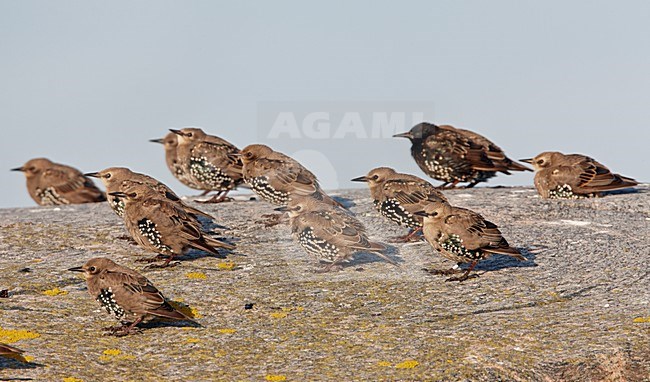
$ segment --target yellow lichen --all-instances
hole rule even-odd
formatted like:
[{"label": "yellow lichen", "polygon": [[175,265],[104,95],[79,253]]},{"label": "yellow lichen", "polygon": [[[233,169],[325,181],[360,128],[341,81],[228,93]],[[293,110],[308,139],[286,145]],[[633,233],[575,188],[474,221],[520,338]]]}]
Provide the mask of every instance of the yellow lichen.
[{"label": "yellow lichen", "polygon": [[39,333],[27,330],[16,330],[2,329],[0,326],[0,342],[9,343],[14,343],[21,340],[26,339],[32,339],[40,337]]},{"label": "yellow lichen", "polygon": [[103,351],[103,356],[102,354],[99,358],[100,361],[105,361],[126,360],[132,360],[136,358],[135,356],[126,354],[122,354],[122,351],[118,349],[108,349]]},{"label": "yellow lichen", "polygon": [[377,363],[378,366],[385,367],[389,367],[393,365],[389,362],[385,361],[381,361]]},{"label": "yellow lichen", "polygon": [[286,380],[286,376],[282,375],[274,375],[268,374],[270,375],[266,375],[265,379],[268,381],[273,381],[275,382],[284,381]]},{"label": "yellow lichen", "polygon": [[288,315],[288,313],[286,312],[275,312],[277,313],[272,313],[271,312],[270,317],[274,318],[278,318],[278,319],[287,317]]},{"label": "yellow lichen", "polygon": [[64,379],[63,377],[63,382],[85,382],[81,379],[80,379],[72,377],[65,377]]},{"label": "yellow lichen", "polygon": [[68,291],[62,290],[57,287],[55,288],[43,291],[42,293],[45,295],[49,296],[66,295],[68,294]]},{"label": "yellow lichen", "polygon": [[197,338],[190,337],[185,340],[186,343],[197,343],[201,342],[201,340]]},{"label": "yellow lichen", "polygon": [[414,360],[407,360],[395,365],[395,368],[402,369],[410,369],[414,368],[419,365],[419,362]]},{"label": "yellow lichen", "polygon": [[108,350],[104,350],[103,353],[105,355],[116,356],[120,354],[121,354],[121,350],[117,349],[106,349]]},{"label": "yellow lichen", "polygon": [[225,328],[223,329],[218,329],[218,333],[219,332],[223,334],[232,334],[236,332],[236,329],[231,329]]},{"label": "yellow lichen", "polygon": [[203,280],[207,279],[207,275],[203,273],[199,272],[190,272],[186,274],[186,277],[190,279]]},{"label": "yellow lichen", "polygon": [[650,316],[646,317],[638,317],[633,319],[633,322],[636,323],[650,323]]},{"label": "yellow lichen", "polygon": [[221,270],[232,270],[236,267],[236,263],[232,262],[221,262],[217,264],[217,268]]},{"label": "yellow lichen", "polygon": [[175,300],[171,300],[167,302],[176,310],[182,313],[190,318],[199,318],[202,316],[201,315],[196,308],[190,306],[182,302],[182,299],[179,299]]}]

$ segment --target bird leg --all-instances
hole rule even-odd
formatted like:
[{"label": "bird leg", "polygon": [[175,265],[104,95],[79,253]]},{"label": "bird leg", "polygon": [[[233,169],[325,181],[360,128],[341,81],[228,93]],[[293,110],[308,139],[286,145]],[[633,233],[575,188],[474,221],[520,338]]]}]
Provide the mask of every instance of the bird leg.
[{"label": "bird leg", "polygon": [[481,182],[479,181],[475,181],[477,180],[473,181],[464,187],[467,188],[472,188],[477,185],[477,184]]},{"label": "bird leg", "polygon": [[439,269],[428,269],[425,268],[421,269],[433,275],[451,275],[464,272],[459,268]]},{"label": "bird leg", "polygon": [[406,235],[395,237],[391,239],[391,242],[397,243],[416,242],[421,240],[421,237],[417,235],[422,232],[422,227],[418,227],[416,230],[410,229],[410,232]]},{"label": "bird leg", "polygon": [[205,196],[211,192],[211,190],[205,190],[199,195],[200,197]]},{"label": "bird leg", "polygon": [[169,259],[169,256],[161,254],[159,254],[153,257],[142,257],[136,260],[136,262],[139,262],[152,263]]},{"label": "bird leg", "polygon": [[203,203],[219,203],[234,200],[231,198],[227,198],[226,195],[228,194],[229,190],[227,191],[220,192],[216,194],[211,198],[207,200],[202,201],[198,201],[196,202]]},{"label": "bird leg", "polygon": [[136,334],[141,332],[140,329],[136,328],[136,325],[140,323],[143,319],[145,317],[138,317],[134,322],[129,325],[124,325],[120,327],[113,331],[112,331],[111,335],[117,336],[118,337],[122,337],[131,334]]},{"label": "bird leg", "polygon": [[452,281],[456,281],[461,282],[471,278],[474,278],[479,277],[478,274],[472,274],[470,277],[470,273],[473,269],[478,263],[478,260],[474,260],[462,276],[458,277],[452,277],[446,280],[448,282]]},{"label": "bird leg", "polygon": [[436,187],[436,188],[441,189],[445,189],[446,187],[450,182],[446,182],[442,184]]},{"label": "bird leg", "polygon": [[339,271],[343,269],[343,267],[340,263],[334,262],[317,269],[315,272],[318,273],[326,273],[335,270],[335,271]]}]

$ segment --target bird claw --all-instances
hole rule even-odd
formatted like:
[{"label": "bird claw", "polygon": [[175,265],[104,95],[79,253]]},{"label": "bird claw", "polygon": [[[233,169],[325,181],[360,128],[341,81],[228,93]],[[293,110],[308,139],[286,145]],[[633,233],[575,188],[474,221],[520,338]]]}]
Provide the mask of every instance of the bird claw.
[{"label": "bird claw", "polygon": [[473,274],[466,274],[462,276],[458,277],[452,277],[445,280],[446,282],[450,282],[455,281],[461,282],[465,281],[469,279],[477,278],[480,276],[479,275],[475,273]]},{"label": "bird claw", "polygon": [[174,267],[179,265],[182,263],[179,261],[176,261],[172,262],[165,262],[161,264],[155,263],[150,264],[144,267],[146,269],[158,269]]},{"label": "bird claw", "polygon": [[431,269],[423,268],[421,269],[433,275],[451,275],[463,272],[462,270],[458,268],[442,269]]}]

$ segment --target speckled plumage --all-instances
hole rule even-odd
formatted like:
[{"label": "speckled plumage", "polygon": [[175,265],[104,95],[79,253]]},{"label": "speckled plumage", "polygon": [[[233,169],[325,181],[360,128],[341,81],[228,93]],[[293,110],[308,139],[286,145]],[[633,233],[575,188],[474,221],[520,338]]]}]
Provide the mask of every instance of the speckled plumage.
[{"label": "speckled plumage", "polygon": [[124,221],[127,229],[135,241],[142,247],[153,252],[168,256],[166,265],[176,256],[184,254],[188,249],[193,248],[209,252],[216,255],[221,256],[216,247],[234,249],[234,246],[208,236],[202,231],[201,225],[195,218],[188,214],[182,206],[177,203],[161,197],[158,193],[145,185],[139,184],[134,184],[123,191],[109,194],[123,197],[125,202]]},{"label": "speckled plumage", "polygon": [[[446,203],[439,202],[429,204],[418,214],[424,218],[423,225],[423,231],[425,238],[433,248],[440,252],[444,257],[457,263],[472,263],[463,276],[449,279],[449,281],[462,281],[469,278],[469,274],[479,261],[497,253],[513,257],[519,260],[526,260],[516,248],[511,247],[501,233],[496,225],[486,220],[479,214],[470,210],[452,206]],[[450,271],[440,272],[446,274]]]},{"label": "speckled plumage", "polygon": [[555,199],[576,199],[599,196],[601,192],[606,191],[632,187],[639,183],[634,179],[613,173],[605,166],[590,157],[579,154],[563,154],[559,152],[544,152],[531,159],[521,160],[532,164],[536,170],[534,181],[535,186],[540,196],[544,198]]},{"label": "speckled plumage", "polygon": [[425,205],[432,202],[447,202],[446,197],[432,185],[428,182],[414,175],[397,173],[393,168],[380,167],[372,170],[365,176],[353,179],[353,181],[360,181],[367,182],[370,190],[374,205],[383,216],[401,226],[417,229],[421,227],[423,218],[414,213],[422,210]]},{"label": "speckled plumage", "polygon": [[40,205],[60,205],[89,203],[105,201],[106,197],[104,193],[96,187],[92,180],[86,177],[78,170],[72,167],[52,162],[45,158],[37,158],[28,161],[21,167],[11,170],[24,172],[27,182],[27,188],[30,195],[35,202]]},{"label": "speckled plumage", "polygon": [[468,182],[470,187],[487,180],[500,172],[507,174],[511,171],[531,171],[528,168],[509,159],[500,148],[486,138],[476,133],[462,129],[458,129],[448,125],[436,125],[428,123],[420,123],[412,128],[409,132],[395,135],[395,137],[406,137],[412,142],[411,153],[421,170],[432,178],[442,181],[446,185],[451,183],[452,187],[461,182]]},{"label": "speckled plumage", "polygon": [[149,317],[161,317],[178,320],[192,320],[171,306],[167,300],[149,280],[132,269],[121,266],[106,258],[93,258],[80,267],[70,268],[71,271],[83,272],[87,282],[89,294],[111,315],[124,324],[122,327],[112,329],[114,334],[121,335],[130,334],[138,323]]},{"label": "speckled plumage", "polygon": [[221,201],[227,192],[235,188],[243,182],[241,159],[239,157],[239,149],[229,142],[221,138],[207,134],[198,128],[184,128],[180,130],[170,130],[177,135],[178,143],[176,150],[178,161],[182,168],[182,172],[188,175],[191,182],[199,186],[201,190],[219,191]]},{"label": "speckled plumage", "polygon": [[186,204],[167,186],[163,183],[147,175],[131,171],[127,168],[119,167],[111,167],[97,172],[84,174],[86,175],[100,179],[106,188],[109,204],[115,213],[119,216],[123,217],[124,213],[124,202],[123,197],[110,194],[122,191],[134,185],[144,185],[150,188],[156,192],[162,197],[170,201],[178,203],[185,211],[194,216],[202,216],[212,220],[212,216]]},{"label": "speckled plumage", "polygon": [[320,186],[316,176],[294,159],[282,153],[273,150],[265,145],[256,144],[245,147],[241,153],[243,168],[244,179],[254,192],[267,202],[278,205],[286,205],[293,196],[309,196],[329,204],[341,206],[340,204],[327,195]]},{"label": "speckled plumage", "polygon": [[367,252],[372,253],[395,265],[394,261],[381,252],[387,248],[382,244],[373,242],[368,239],[364,225],[343,208],[320,201],[307,196],[300,196],[294,195],[285,208],[289,213],[291,228],[294,238],[305,251],[321,261],[332,263],[324,270],[329,270],[333,266],[349,260],[357,252]]}]

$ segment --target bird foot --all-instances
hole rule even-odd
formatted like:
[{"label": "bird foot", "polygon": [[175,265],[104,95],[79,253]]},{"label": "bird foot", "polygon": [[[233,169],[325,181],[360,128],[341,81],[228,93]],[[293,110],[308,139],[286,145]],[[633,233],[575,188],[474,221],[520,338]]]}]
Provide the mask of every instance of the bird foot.
[{"label": "bird foot", "polygon": [[343,270],[343,266],[340,264],[335,263],[331,263],[331,264],[326,265],[315,270],[315,273],[327,273],[333,271],[338,271],[336,272]]},{"label": "bird foot", "polygon": [[458,277],[452,277],[445,280],[446,282],[450,282],[455,281],[461,282],[465,281],[469,279],[477,278],[480,276],[479,275],[475,273],[471,274],[467,274],[467,273],[463,275]]},{"label": "bird foot", "polygon": [[439,269],[432,269],[423,268],[421,269],[429,273],[433,275],[453,275],[455,274],[464,272],[463,270],[459,268]]},{"label": "bird foot", "polygon": [[143,333],[141,329],[127,325],[120,325],[116,326],[111,326],[102,329],[106,332],[104,335],[109,336],[123,337],[132,334],[138,334]]},{"label": "bird foot", "polygon": [[226,197],[225,194],[223,195],[216,195],[209,199],[205,200],[197,200],[198,203],[209,204],[213,204],[225,202],[230,202],[234,201],[234,199],[229,197]]},{"label": "bird foot", "polygon": [[135,260],[137,262],[152,263],[160,261],[165,261],[169,259],[169,256],[158,254],[157,256],[151,257],[142,257]]},{"label": "bird foot", "polygon": [[177,266],[181,264],[181,261],[167,262],[168,261],[161,263],[153,263],[148,265],[143,268],[148,269],[156,269],[169,268]]},{"label": "bird foot", "polygon": [[263,217],[261,218],[265,218],[256,222],[262,224],[266,227],[272,227],[277,225],[286,223],[287,219],[285,218],[285,214],[265,214],[261,216]]}]

